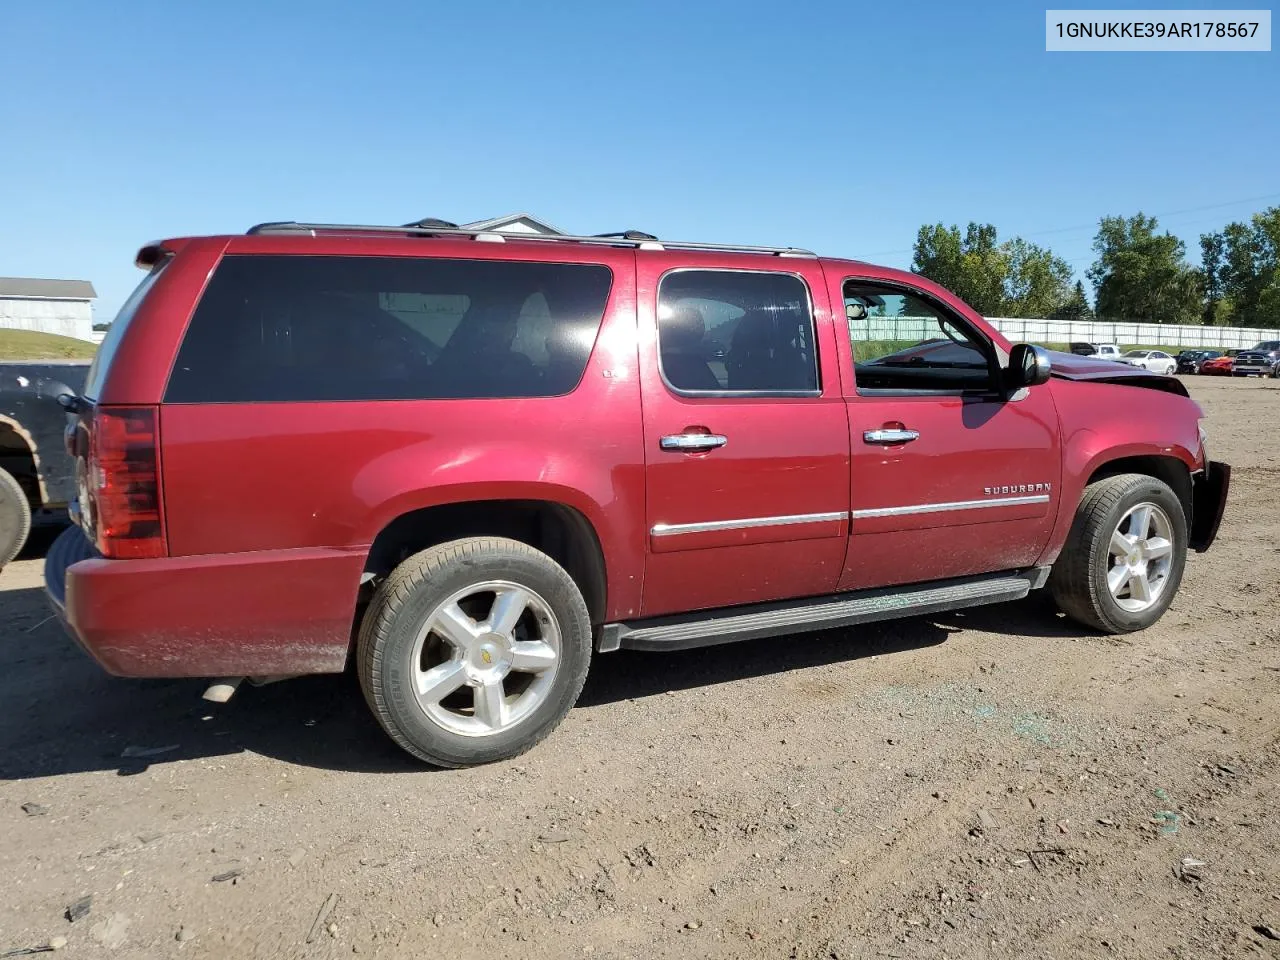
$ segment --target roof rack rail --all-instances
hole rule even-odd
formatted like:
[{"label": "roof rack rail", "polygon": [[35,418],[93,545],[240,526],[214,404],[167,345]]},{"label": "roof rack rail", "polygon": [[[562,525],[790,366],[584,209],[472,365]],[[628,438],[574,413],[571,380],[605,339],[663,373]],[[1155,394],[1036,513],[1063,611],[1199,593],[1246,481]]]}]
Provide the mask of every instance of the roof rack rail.
[{"label": "roof rack rail", "polygon": [[405,227],[430,228],[441,229],[458,229],[458,224],[438,218],[428,217],[403,225]]},{"label": "roof rack rail", "polygon": [[398,226],[386,225],[336,224],[286,221],[261,223],[250,228],[247,233],[251,235],[295,233],[375,233],[395,235],[417,235],[431,237],[467,237],[478,240],[490,240],[499,235],[505,240],[557,243],[575,243],[616,246],[629,246],[649,250],[673,249],[695,251],[741,253],[807,258],[813,258],[817,255],[803,248],[659,240],[651,235],[637,231],[591,236],[533,234],[529,233],[496,234],[491,230],[479,230],[453,226],[440,228],[434,225],[445,221],[429,220],[423,223]]},{"label": "roof rack rail", "polygon": [[592,235],[601,238],[613,238],[630,240],[653,241],[657,241],[659,237],[639,230],[627,230],[622,232],[605,233]]}]

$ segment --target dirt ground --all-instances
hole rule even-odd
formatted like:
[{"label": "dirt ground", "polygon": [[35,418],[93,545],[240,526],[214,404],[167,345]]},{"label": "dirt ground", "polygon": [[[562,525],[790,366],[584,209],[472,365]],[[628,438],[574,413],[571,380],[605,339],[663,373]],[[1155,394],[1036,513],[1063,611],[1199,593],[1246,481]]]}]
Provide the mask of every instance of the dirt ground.
[{"label": "dirt ground", "polygon": [[[1208,411],[1211,455],[1235,465],[1233,495],[1217,546],[1190,560],[1181,595],[1153,630],[1119,640],[1090,635],[1057,617],[1042,599],[939,617],[670,655],[620,653],[599,658],[580,704],[548,742],[517,761],[466,771],[425,771],[381,735],[349,677],[314,678],[243,690],[224,707],[202,702],[203,683],[109,679],[59,632],[40,593],[42,540],[0,578],[0,952],[58,942],[65,957],[665,957],[1280,957],[1280,862],[1276,800],[1280,752],[1280,382],[1196,379],[1190,388]],[[91,895],[88,915],[70,922],[67,907]]]}]

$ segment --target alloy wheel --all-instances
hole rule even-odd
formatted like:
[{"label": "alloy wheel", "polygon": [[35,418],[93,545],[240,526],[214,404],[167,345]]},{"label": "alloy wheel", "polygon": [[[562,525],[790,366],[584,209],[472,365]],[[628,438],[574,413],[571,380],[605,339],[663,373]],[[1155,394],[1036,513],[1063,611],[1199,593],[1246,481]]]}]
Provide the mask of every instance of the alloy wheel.
[{"label": "alloy wheel", "polygon": [[1155,503],[1141,502],[1130,508],[1123,516],[1111,536],[1109,547],[1108,589],[1118,605],[1127,612],[1137,613],[1147,610],[1159,601],[1169,580],[1174,550],[1173,524],[1164,509]]},{"label": "alloy wheel", "polygon": [[458,735],[481,737],[505,731],[528,718],[547,697],[560,664],[562,648],[560,626],[548,603],[536,592],[519,584],[503,581],[489,581],[465,587],[442,602],[426,618],[413,645],[411,663],[415,698],[423,711],[439,726]]}]

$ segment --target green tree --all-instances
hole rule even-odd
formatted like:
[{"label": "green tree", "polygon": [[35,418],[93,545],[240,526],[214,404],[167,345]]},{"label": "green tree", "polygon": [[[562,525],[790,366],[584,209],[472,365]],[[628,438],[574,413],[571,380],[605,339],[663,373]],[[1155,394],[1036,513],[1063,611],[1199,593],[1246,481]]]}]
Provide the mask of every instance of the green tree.
[{"label": "green tree", "polygon": [[915,245],[912,270],[945,287],[980,313],[986,315],[999,315],[1003,300],[1003,285],[1008,265],[996,245],[996,231],[993,226],[970,223],[962,237],[958,226],[945,227],[939,224],[920,227]]},{"label": "green tree", "polygon": [[1115,216],[1102,218],[1093,246],[1098,258],[1087,273],[1096,291],[1096,312],[1101,317],[1153,323],[1198,323],[1203,321],[1202,278],[1185,260],[1185,244],[1170,233],[1157,234],[1158,224],[1156,218],[1139,213],[1129,218]]},{"label": "green tree", "polygon": [[1068,264],[1048,250],[1016,237],[999,247],[1007,258],[1008,272],[1004,282],[1004,296],[1003,317],[1047,317],[1070,299],[1072,271]]},{"label": "green tree", "polygon": [[1077,280],[1073,291],[1069,299],[1049,315],[1049,319],[1069,321],[1093,319],[1094,315],[1089,303],[1082,281]]},{"label": "green tree", "polygon": [[1220,315],[1224,316],[1229,313],[1229,305],[1223,300],[1224,240],[1222,233],[1210,233],[1201,235],[1201,270],[1205,301],[1204,312],[1204,323],[1209,324],[1218,323]]},{"label": "green tree", "polygon": [[1070,265],[1045,249],[1017,237],[999,244],[996,228],[989,224],[970,223],[963,234],[957,224],[949,227],[939,224],[921,226],[915,244],[912,270],[947,288],[984,316],[1044,317],[1070,299]]},{"label": "green tree", "polygon": [[1206,281],[1206,310],[1215,322],[1244,326],[1280,328],[1280,207],[1272,207],[1253,216],[1249,222],[1232,222],[1219,232],[1201,235],[1201,245]]}]

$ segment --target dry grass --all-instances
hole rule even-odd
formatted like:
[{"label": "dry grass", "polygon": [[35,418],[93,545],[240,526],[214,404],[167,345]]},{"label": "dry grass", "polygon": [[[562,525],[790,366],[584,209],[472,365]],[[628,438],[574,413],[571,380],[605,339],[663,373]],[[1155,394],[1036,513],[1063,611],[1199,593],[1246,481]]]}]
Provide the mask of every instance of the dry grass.
[{"label": "dry grass", "polygon": [[0,329],[0,361],[10,361],[68,359],[90,359],[98,348],[95,344],[78,339],[40,332],[10,329]]}]

